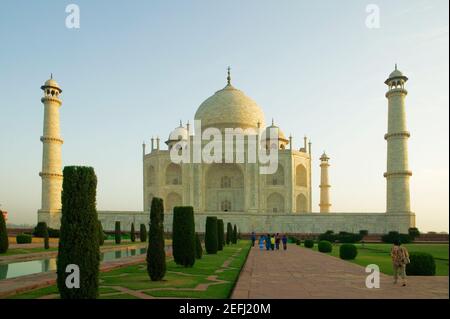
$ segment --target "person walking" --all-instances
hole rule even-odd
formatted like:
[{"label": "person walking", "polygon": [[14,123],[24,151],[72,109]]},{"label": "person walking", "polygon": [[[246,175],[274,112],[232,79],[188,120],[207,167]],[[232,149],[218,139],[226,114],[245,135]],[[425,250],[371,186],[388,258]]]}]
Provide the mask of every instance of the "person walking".
[{"label": "person walking", "polygon": [[396,284],[398,280],[399,274],[402,280],[402,286],[406,286],[406,265],[410,262],[408,250],[403,246],[401,246],[401,242],[398,240],[396,240],[391,250],[391,256],[393,265],[394,279],[394,284]]},{"label": "person walking", "polygon": [[275,246],[275,235],[273,235],[270,239],[270,246],[272,251],[274,250]]},{"label": "person walking", "polygon": [[279,250],[280,246],[280,243],[281,239],[279,235],[279,233],[277,233],[275,238],[275,242],[276,250]]},{"label": "person walking", "polygon": [[285,233],[282,238],[283,250],[287,250],[287,237]]},{"label": "person walking", "polygon": [[251,235],[252,247],[256,246],[255,245],[256,237],[255,232],[252,232]]},{"label": "person walking", "polygon": [[266,239],[265,237],[266,245],[266,250],[269,251],[271,247],[271,238],[270,234],[267,234]]},{"label": "person walking", "polygon": [[261,235],[259,239],[259,247],[261,252],[264,248],[265,242],[265,241],[264,237],[266,236],[262,235]]}]

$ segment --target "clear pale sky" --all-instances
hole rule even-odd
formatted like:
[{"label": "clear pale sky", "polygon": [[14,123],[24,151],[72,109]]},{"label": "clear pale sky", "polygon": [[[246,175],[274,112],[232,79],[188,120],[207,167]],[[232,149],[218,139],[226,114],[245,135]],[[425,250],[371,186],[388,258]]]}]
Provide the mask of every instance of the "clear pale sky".
[{"label": "clear pale sky", "polygon": [[[142,141],[160,134],[163,141],[180,120],[192,120],[200,103],[226,84],[226,66],[232,66],[233,84],[255,100],[264,110],[267,123],[273,116],[286,135],[293,134],[295,147],[300,147],[305,134],[313,140],[313,209],[318,211],[319,189],[319,156],[325,149],[330,158],[332,211],[353,212],[385,212],[385,191],[386,143],[383,137],[387,129],[387,104],[384,81],[396,64],[408,76],[407,119],[411,135],[409,146],[412,209],[416,213],[417,225],[422,231],[448,231],[449,184],[449,7],[448,0],[424,1],[399,0],[395,1],[260,1],[18,1],[2,0],[0,8],[0,152],[0,208],[9,211],[9,222],[35,224],[40,205],[41,181],[38,174],[41,168],[43,110],[40,87],[52,72],[62,88],[61,131],[63,139],[63,165],[89,165],[95,168],[98,178],[97,209],[102,210],[142,210]],[[81,29],[67,29],[65,7],[71,3],[79,4],[81,12]],[[380,29],[366,28],[366,4],[376,3],[380,9]]]}]

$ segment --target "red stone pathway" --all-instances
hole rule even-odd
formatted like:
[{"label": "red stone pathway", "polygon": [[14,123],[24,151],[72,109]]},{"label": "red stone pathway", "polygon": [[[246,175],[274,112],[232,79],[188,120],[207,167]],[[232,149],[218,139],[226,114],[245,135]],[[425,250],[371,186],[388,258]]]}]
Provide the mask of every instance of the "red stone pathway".
[{"label": "red stone pathway", "polygon": [[368,289],[365,284],[367,274],[364,267],[321,253],[294,245],[289,245],[287,251],[261,251],[256,247],[252,248],[232,295],[232,298],[258,298],[331,299],[345,299],[349,298],[362,299],[378,299],[383,298],[388,299],[411,298],[449,298],[449,287],[448,276],[420,277],[408,277],[408,286],[393,285],[391,276],[380,274],[380,288]]}]

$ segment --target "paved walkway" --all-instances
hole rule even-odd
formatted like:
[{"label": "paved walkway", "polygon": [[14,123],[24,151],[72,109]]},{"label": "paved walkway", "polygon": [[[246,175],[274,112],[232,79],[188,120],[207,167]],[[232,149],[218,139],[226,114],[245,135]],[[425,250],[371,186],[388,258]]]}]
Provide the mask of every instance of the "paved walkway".
[{"label": "paved walkway", "polygon": [[261,251],[256,247],[252,248],[232,295],[232,298],[267,298],[324,299],[329,298],[338,299],[357,298],[371,299],[426,298],[449,298],[449,287],[448,276],[418,277],[408,277],[408,286],[393,285],[391,276],[380,274],[380,288],[369,289],[364,286],[367,274],[364,267],[321,253],[294,245],[289,245],[287,251]]}]

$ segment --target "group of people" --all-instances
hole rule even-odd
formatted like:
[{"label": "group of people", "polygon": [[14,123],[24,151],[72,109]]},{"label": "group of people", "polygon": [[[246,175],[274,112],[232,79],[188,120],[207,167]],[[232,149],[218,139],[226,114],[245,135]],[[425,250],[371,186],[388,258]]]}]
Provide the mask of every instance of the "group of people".
[{"label": "group of people", "polygon": [[[261,235],[259,238],[259,246],[260,250],[266,249],[267,250],[280,250],[280,246],[281,242],[283,246],[283,250],[287,250],[287,242],[288,240],[286,235],[285,234],[281,236],[279,233],[271,235],[269,234],[265,235]],[[255,245],[255,241],[256,243],[257,237],[256,235],[253,231],[251,235],[252,247],[256,246]]]},{"label": "group of people", "polygon": [[[396,241],[393,246],[391,250],[391,255],[394,273],[394,283],[395,285],[398,281],[399,276],[402,280],[402,286],[406,286],[406,265],[410,262],[408,250],[403,246],[401,246],[401,241]],[[283,250],[287,250],[287,237],[284,233],[281,237],[278,233],[271,235],[270,234],[264,235],[259,236],[259,247],[261,251],[265,248],[267,251],[272,250],[280,250],[280,242],[283,246]],[[257,239],[255,232],[252,232],[251,237],[252,247],[254,247]]]}]

